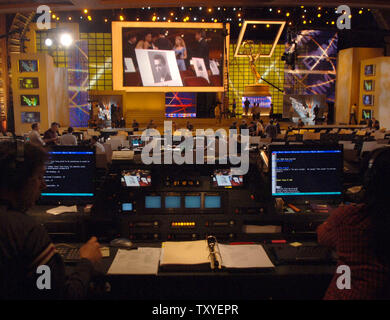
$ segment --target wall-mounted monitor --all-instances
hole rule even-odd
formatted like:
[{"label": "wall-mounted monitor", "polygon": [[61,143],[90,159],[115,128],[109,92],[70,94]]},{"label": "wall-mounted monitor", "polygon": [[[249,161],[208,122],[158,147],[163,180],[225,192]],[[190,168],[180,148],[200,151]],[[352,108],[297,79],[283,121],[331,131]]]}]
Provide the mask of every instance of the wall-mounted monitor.
[{"label": "wall-mounted monitor", "polygon": [[364,80],[364,90],[368,92],[373,91],[374,91],[374,81],[372,80]]},{"label": "wall-mounted monitor", "polygon": [[362,118],[363,120],[367,120],[372,119],[373,115],[373,111],[369,109],[363,109],[362,112]]},{"label": "wall-mounted monitor", "polygon": [[372,95],[363,95],[363,104],[366,106],[373,106],[374,104],[374,96]]},{"label": "wall-mounted monitor", "polygon": [[38,72],[38,61],[36,60],[19,60],[19,71],[20,73],[27,72]]},{"label": "wall-mounted monitor", "polygon": [[375,74],[375,65],[366,65],[365,68],[365,76],[374,76]]},{"label": "wall-mounted monitor", "polygon": [[21,106],[29,106],[33,107],[41,105],[40,104],[40,102],[39,95],[22,95],[21,94],[20,99]]},{"label": "wall-mounted monitor", "polygon": [[19,78],[19,88],[22,89],[38,89],[39,87],[39,82],[38,78]]},{"label": "wall-mounted monitor", "polygon": [[224,58],[225,54],[224,50],[225,38],[229,39],[226,30],[230,27],[221,23],[140,22],[112,22],[113,46],[113,71],[114,77],[113,82],[114,90],[120,90],[144,92],[223,92]]},{"label": "wall-mounted monitor", "polygon": [[24,123],[39,123],[40,121],[40,112],[21,112],[21,122]]},{"label": "wall-mounted monitor", "polygon": [[148,170],[133,169],[135,170],[123,170],[121,173],[121,183],[123,187],[148,187],[152,185],[151,172]]}]

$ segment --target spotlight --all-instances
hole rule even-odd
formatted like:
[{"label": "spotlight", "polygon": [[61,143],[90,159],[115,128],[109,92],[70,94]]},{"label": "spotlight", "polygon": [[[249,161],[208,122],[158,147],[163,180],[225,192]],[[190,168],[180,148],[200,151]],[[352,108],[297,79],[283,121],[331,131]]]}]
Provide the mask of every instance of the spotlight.
[{"label": "spotlight", "polygon": [[48,47],[51,47],[53,44],[53,40],[49,38],[48,37],[45,41],[45,45]]},{"label": "spotlight", "polygon": [[68,47],[72,44],[73,40],[72,36],[68,33],[65,33],[60,36],[60,44],[64,46],[64,47]]}]

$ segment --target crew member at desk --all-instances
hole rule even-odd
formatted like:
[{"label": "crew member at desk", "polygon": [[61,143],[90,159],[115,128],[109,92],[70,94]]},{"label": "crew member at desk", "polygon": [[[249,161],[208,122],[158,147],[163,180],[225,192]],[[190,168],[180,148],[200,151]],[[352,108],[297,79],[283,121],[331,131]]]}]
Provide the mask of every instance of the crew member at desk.
[{"label": "crew member at desk", "polygon": [[373,152],[365,165],[365,200],[363,204],[340,207],[330,216],[328,220],[317,229],[319,243],[332,248],[338,253],[338,266],[344,265],[349,267],[351,271],[351,288],[342,290],[337,288],[337,279],[342,275],[335,273],[324,299],[346,299],[350,300],[373,299],[390,299],[390,244],[389,240],[390,220],[390,213],[388,203],[389,194],[388,187],[390,179],[390,148],[382,148]]},{"label": "crew member at desk", "polygon": [[[64,266],[61,256],[57,253],[55,248],[43,226],[26,214],[27,210],[32,207],[39,197],[41,192],[46,186],[44,181],[45,163],[48,157],[46,153],[41,147],[28,143],[22,148],[14,141],[0,142],[0,292],[0,299],[40,299],[81,298],[86,295],[93,270],[93,263],[99,261],[102,256],[96,238],[91,238],[80,250],[81,260],[72,274],[66,277]],[[49,266],[51,273],[51,290],[38,290],[37,285],[38,276],[37,268],[42,265]]]}]

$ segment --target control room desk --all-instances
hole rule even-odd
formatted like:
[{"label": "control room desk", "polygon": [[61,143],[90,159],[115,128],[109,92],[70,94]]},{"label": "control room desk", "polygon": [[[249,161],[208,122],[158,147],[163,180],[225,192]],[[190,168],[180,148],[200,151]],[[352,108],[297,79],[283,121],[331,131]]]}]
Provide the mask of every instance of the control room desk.
[{"label": "control room desk", "polygon": [[[116,249],[110,247],[110,257],[103,259],[99,269],[104,275],[99,277],[100,283],[109,282],[112,291],[96,298],[136,300],[252,300],[267,299],[287,299],[291,300],[300,299],[322,299],[335,271],[335,265],[291,265],[277,266],[273,271],[255,271],[251,272],[218,270],[214,272],[169,272],[161,271],[156,275],[106,275],[116,253]],[[161,246],[157,243],[138,245],[152,247]],[[69,271],[73,268],[69,266]]]}]

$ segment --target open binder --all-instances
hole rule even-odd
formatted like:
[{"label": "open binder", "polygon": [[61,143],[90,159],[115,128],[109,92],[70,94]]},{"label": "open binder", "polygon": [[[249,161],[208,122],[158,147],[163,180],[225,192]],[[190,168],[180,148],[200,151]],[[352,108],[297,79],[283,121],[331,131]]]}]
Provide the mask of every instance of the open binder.
[{"label": "open binder", "polygon": [[206,240],[175,242],[163,242],[160,260],[160,266],[161,270],[174,271],[182,270],[185,271],[205,271],[225,269],[272,269],[274,266],[264,249],[261,245],[229,245],[219,244],[214,236],[209,236]]}]

